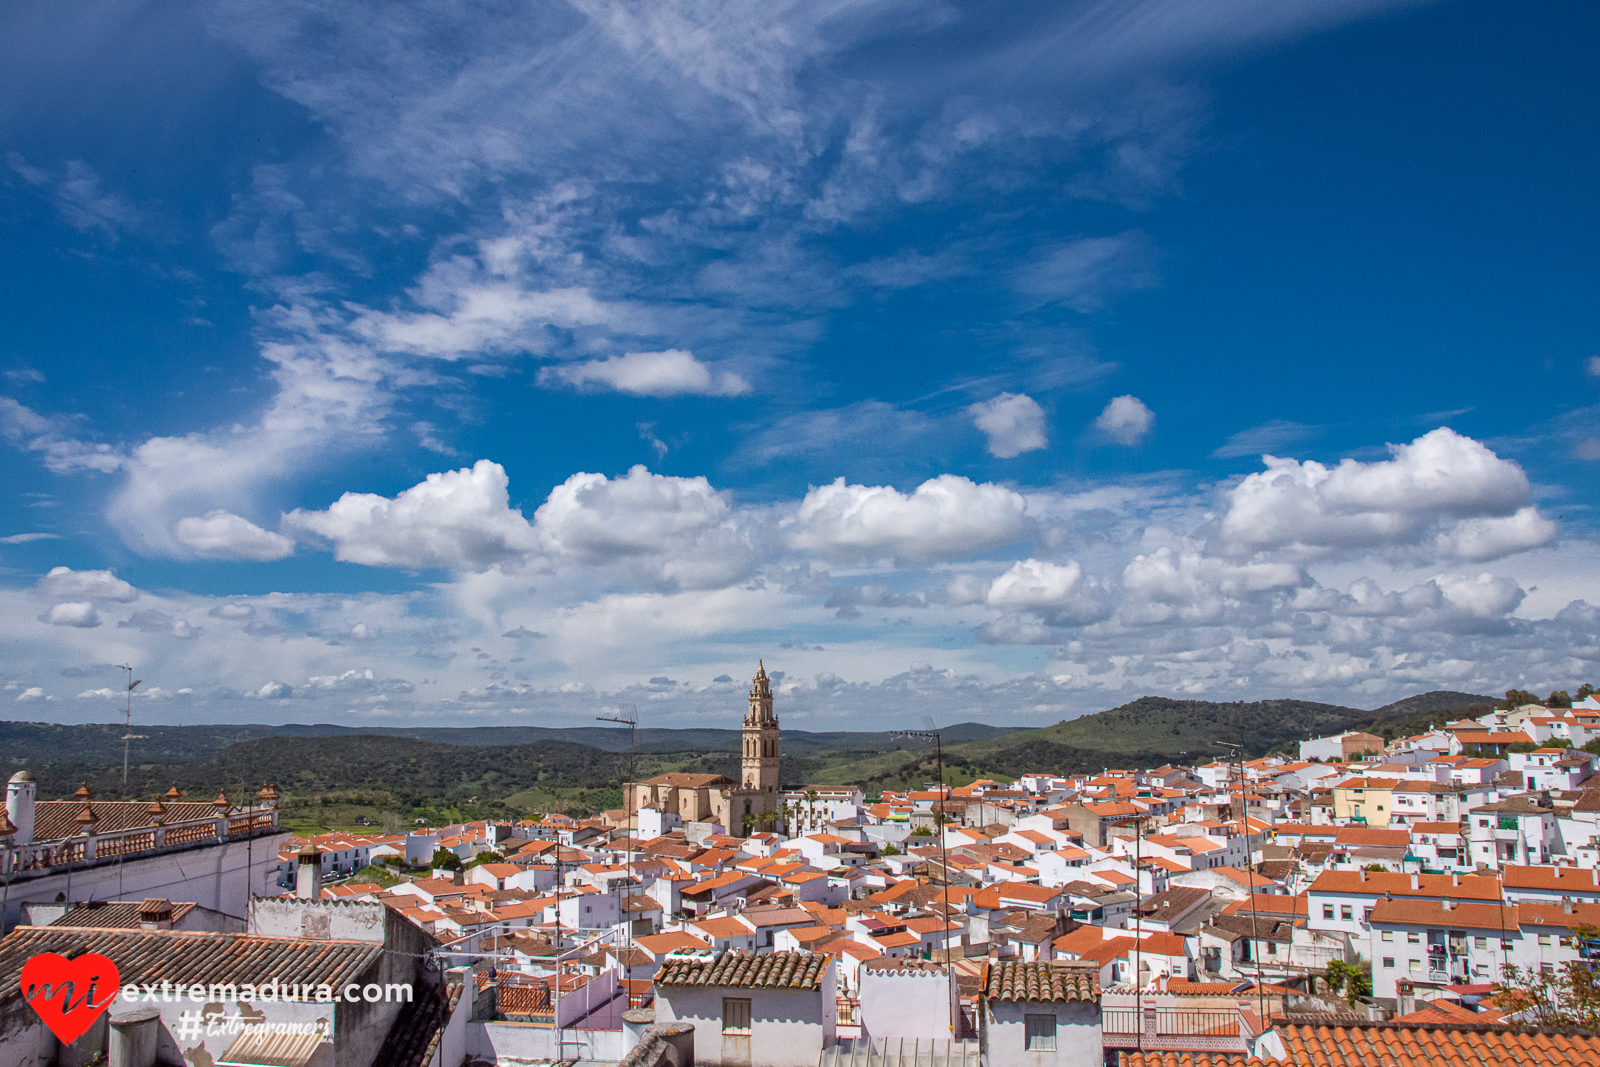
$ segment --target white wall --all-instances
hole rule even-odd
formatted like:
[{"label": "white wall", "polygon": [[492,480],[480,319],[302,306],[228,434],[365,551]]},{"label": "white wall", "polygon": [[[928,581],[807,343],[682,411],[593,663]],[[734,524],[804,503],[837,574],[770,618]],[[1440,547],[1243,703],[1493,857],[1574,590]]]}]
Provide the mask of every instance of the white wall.
[{"label": "white wall", "polygon": [[190,902],[243,919],[247,910],[247,892],[258,896],[275,895],[279,851],[289,836],[285,833],[167,852],[73,869],[70,876],[71,893],[67,894],[69,877],[65,870],[36,877],[14,877],[9,885],[6,910],[0,928],[8,932],[19,920],[22,901],[52,901],[61,893],[71,900],[122,900],[137,901],[157,897],[179,902]]},{"label": "white wall", "polygon": [[[837,1015],[835,969],[830,961],[821,990],[812,991],[685,986],[657,987],[656,1022],[680,1022],[695,1026],[695,1058],[697,1065],[765,1067],[802,1067],[819,1062],[822,1047],[834,1038]],[[751,1001],[751,1032],[748,1038],[728,1037],[722,1033],[723,997],[748,997]]]},{"label": "white wall", "polygon": [[[1104,1059],[1100,1006],[1093,1002],[995,1002],[985,999],[981,1023],[985,1067],[1080,1067],[1102,1063]],[[1025,1014],[1055,1014],[1057,1018],[1057,1046],[1055,1052],[1026,1050]]]},{"label": "white wall", "polygon": [[936,1039],[947,1040],[951,1038],[953,984],[945,971],[900,970],[888,971],[863,967],[860,972],[859,998],[861,1034],[865,1037]]}]

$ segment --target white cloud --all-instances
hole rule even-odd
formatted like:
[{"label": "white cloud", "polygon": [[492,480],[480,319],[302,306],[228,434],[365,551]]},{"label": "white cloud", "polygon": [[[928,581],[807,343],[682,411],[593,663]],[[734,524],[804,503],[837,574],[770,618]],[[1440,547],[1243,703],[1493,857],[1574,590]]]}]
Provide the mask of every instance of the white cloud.
[{"label": "white cloud", "polygon": [[186,620],[155,609],[147,609],[135,613],[126,620],[117,623],[118,629],[133,629],[144,633],[162,635],[182,640],[193,640],[202,632],[200,628],[194,626]]},{"label": "white cloud", "polygon": [[38,588],[45,596],[58,600],[88,600],[102,602],[130,603],[140,598],[139,590],[126,581],[118,579],[111,570],[95,570],[75,571],[63,565],[50,570],[38,583]]},{"label": "white cloud", "polygon": [[915,563],[959,558],[1024,539],[1032,530],[1023,496],[993,483],[976,484],[961,476],[946,474],[922,483],[912,494],[904,494],[890,486],[849,485],[844,478],[809,490],[793,518],[785,521],[791,547],[839,560],[888,558]]},{"label": "white cloud", "polygon": [[685,478],[656,475],[637,465],[622,478],[610,479],[596,473],[578,473],[555,488],[534,515],[543,546],[554,560],[569,560],[591,566],[622,564],[632,568],[638,577],[651,583],[668,582],[687,588],[715,588],[746,577],[758,556],[756,533],[748,519],[735,513],[728,500],[703,477]]},{"label": "white cloud", "polygon": [[201,517],[184,517],[174,525],[173,537],[199,555],[214,558],[260,561],[282,560],[293,553],[294,542],[280,534],[268,531],[239,516],[220,510],[214,510]]},{"label": "white cloud", "polygon": [[1111,400],[1096,419],[1094,425],[1109,437],[1121,444],[1131,447],[1138,444],[1153,426],[1154,414],[1141,400],[1131,395],[1122,395]]},{"label": "white cloud", "polygon": [[1012,458],[1024,452],[1042,449],[1047,446],[1043,409],[1028,395],[1003,392],[991,400],[972,405],[968,409],[977,428],[988,436],[988,452],[999,458]]},{"label": "white cloud", "polygon": [[336,559],[367,565],[416,568],[455,567],[477,570],[522,559],[538,549],[538,538],[519,510],[509,508],[508,479],[503,466],[488,460],[479,460],[473,467],[433,474],[391,500],[374,494],[346,493],[324,511],[295,510],[284,517],[284,527],[322,537],[333,543]]},{"label": "white cloud", "polygon": [[69,160],[60,174],[28,164],[19,153],[9,152],[6,158],[12,169],[27,182],[46,193],[64,220],[76,229],[86,232],[96,230],[114,240],[120,231],[137,227],[141,221],[141,215],[122,195],[103,191],[99,175],[83,160]]},{"label": "white cloud", "polygon": [[123,694],[108,687],[101,688],[85,691],[78,694],[78,699],[110,699],[112,700],[121,698]]},{"label": "white cloud", "polygon": [[44,691],[41,687],[29,687],[21,692],[16,698],[16,702],[29,702],[46,699]]},{"label": "white cloud", "polygon": [[1150,624],[1179,620],[1192,623],[1222,621],[1233,604],[1257,594],[1289,590],[1310,582],[1300,568],[1289,563],[1256,562],[1240,564],[1204,555],[1192,548],[1175,551],[1165,546],[1148,555],[1138,555],[1123,569],[1122,586],[1127,595],[1121,606],[1123,620],[1133,624]]},{"label": "white cloud", "polygon": [[1017,272],[1014,283],[1019,292],[1045,302],[1059,303],[1085,313],[1097,310],[1113,295],[1155,287],[1157,280],[1149,241],[1144,235],[1132,231],[1111,237],[1078,239],[1043,250],[1034,261]]},{"label": "white cloud", "polygon": [[1520,509],[1510,516],[1499,518],[1476,518],[1464,520],[1438,535],[1435,540],[1434,551],[1440,559],[1481,562],[1548,545],[1557,539],[1559,529],[1555,523],[1541,515],[1535,507],[1529,506]]},{"label": "white cloud", "polygon": [[0,537],[0,544],[23,544],[43,540],[60,539],[61,535],[52,533],[32,532]]},{"label": "white cloud", "polygon": [[1083,576],[1081,566],[1074,561],[1061,565],[1030,558],[1016,563],[992,582],[984,600],[989,607],[1004,611],[1026,611],[1063,604],[1071,598],[1078,589]]},{"label": "white cloud", "polygon": [[736,396],[750,392],[750,383],[738,374],[730,371],[718,371],[693,357],[689,351],[670,349],[664,351],[627,353],[621,356],[570,365],[545,368],[540,375],[541,384],[560,383],[581,387],[607,388],[634,395],[665,397],[685,395]]},{"label": "white cloud", "polygon": [[[1337,549],[1414,543],[1440,519],[1510,516],[1528,505],[1530,483],[1517,463],[1501,459],[1480,443],[1442,426],[1407,445],[1391,446],[1393,459],[1367,463],[1348,458],[1332,469],[1316,462],[1264,457],[1268,470],[1250,475],[1227,493],[1228,509],[1222,523],[1223,536],[1236,545],[1252,548]],[[1469,527],[1446,535],[1443,547],[1454,552],[1495,551],[1545,535],[1536,513],[1505,525]]]},{"label": "white cloud", "polygon": [[53,605],[40,619],[52,625],[82,628],[93,628],[101,625],[101,620],[93,605],[88,602],[66,602]]},{"label": "white cloud", "polygon": [[292,696],[293,690],[289,684],[276,681],[271,681],[263,685],[257,690],[246,695],[250,697],[267,700],[276,700],[287,699]]},{"label": "white cloud", "polygon": [[74,435],[73,419],[42,416],[9,397],[0,397],[0,435],[14,446],[25,451],[42,453],[45,466],[55,473],[72,473],[91,470],[106,474],[118,469],[124,464],[124,457],[109,445],[80,441]]}]

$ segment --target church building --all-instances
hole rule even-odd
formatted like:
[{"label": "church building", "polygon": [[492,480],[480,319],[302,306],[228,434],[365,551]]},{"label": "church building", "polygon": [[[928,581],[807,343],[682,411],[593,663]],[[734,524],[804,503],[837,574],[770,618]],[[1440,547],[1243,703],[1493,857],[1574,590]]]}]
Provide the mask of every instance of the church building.
[{"label": "church building", "polygon": [[773,698],[764,664],[759,666],[749,694],[749,707],[743,721],[740,781],[735,782],[722,775],[667,773],[642,782],[628,784],[626,791],[629,812],[650,809],[677,816],[685,822],[711,822],[721,825],[729,835],[742,836],[774,827],[779,805],[779,723],[773,712]]}]

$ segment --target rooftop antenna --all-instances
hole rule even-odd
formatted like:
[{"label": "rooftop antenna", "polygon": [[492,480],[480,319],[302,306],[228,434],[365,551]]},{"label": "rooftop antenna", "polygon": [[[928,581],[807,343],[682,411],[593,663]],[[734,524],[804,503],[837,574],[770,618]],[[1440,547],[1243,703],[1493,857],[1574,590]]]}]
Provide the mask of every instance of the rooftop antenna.
[{"label": "rooftop antenna", "polygon": [[126,795],[128,781],[129,751],[131,740],[136,739],[145,739],[146,735],[135,735],[131,733],[132,728],[131,717],[131,699],[133,691],[143,681],[132,679],[133,667],[126,664],[117,666],[127,672],[127,700],[125,712],[125,733],[122,738],[124,742],[124,762],[123,785],[124,795]]},{"label": "rooftop antenna", "polygon": [[[950,920],[949,890],[951,877],[947,859],[946,833],[944,823],[947,794],[944,787],[941,732],[933,728],[932,719],[924,717],[924,723],[927,728],[920,731],[895,731],[890,733],[891,739],[913,739],[933,741],[936,747],[936,762],[939,790],[935,806],[934,822],[938,832],[943,890],[943,907],[941,918],[944,928],[945,961],[950,989],[951,1010],[959,1016],[960,1010],[956,987],[954,962],[951,956],[949,924]],[[950,1025],[952,1039],[958,1038],[960,1029],[956,1020],[952,1018]]]},{"label": "rooftop antenna", "polygon": [[1238,769],[1239,795],[1239,810],[1237,816],[1245,847],[1245,873],[1250,904],[1251,926],[1251,951],[1255,965],[1258,1012],[1263,1024],[1268,1020],[1265,1008],[1266,993],[1263,985],[1261,955],[1262,949],[1258,925],[1258,914],[1256,898],[1255,872],[1251,871],[1250,852],[1250,828],[1248,816],[1248,795],[1244,775],[1243,744],[1212,740],[1211,744],[1227,749],[1227,759],[1231,777],[1235,764]]},{"label": "rooftop antenna", "polygon": [[[607,721],[626,725],[629,729],[630,740],[628,781],[624,791],[624,809],[628,816],[627,864],[629,884],[623,903],[623,909],[626,913],[626,901],[632,900],[635,875],[635,863],[637,807],[627,793],[636,783],[635,760],[635,736],[638,719],[636,705],[628,704],[616,709],[623,713],[618,716],[599,716],[596,721]],[[633,921],[630,915],[624,914],[628,955],[620,970],[626,991],[633,947]],[[624,1008],[628,1004],[625,993]]]}]

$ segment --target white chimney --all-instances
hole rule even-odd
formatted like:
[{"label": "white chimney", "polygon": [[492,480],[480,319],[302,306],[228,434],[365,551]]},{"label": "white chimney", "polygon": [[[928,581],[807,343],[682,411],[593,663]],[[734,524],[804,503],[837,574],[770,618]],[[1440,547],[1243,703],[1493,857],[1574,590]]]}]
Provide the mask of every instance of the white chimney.
[{"label": "white chimney", "polygon": [[6,793],[6,811],[8,819],[16,829],[13,839],[15,845],[30,844],[34,839],[35,817],[35,804],[37,788],[36,780],[30,772],[23,770],[13,775],[8,782]]},{"label": "white chimney", "polygon": [[295,896],[301,899],[320,900],[322,875],[321,852],[308,840],[297,855],[296,885]]}]

